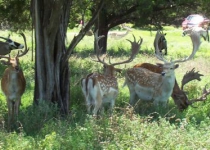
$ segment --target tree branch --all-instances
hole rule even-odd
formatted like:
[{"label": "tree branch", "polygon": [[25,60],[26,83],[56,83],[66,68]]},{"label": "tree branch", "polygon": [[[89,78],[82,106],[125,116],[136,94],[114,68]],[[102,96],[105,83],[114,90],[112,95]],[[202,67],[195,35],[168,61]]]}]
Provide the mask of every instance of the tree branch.
[{"label": "tree branch", "polygon": [[64,58],[63,61],[64,59],[62,66],[64,66],[66,62],[67,62],[70,57],[71,54],[73,50],[76,46],[81,40],[85,35],[87,31],[89,31],[92,26],[95,22],[96,18],[97,20],[98,15],[104,4],[104,0],[100,0],[100,2],[97,9],[94,13],[92,17],[84,28],[80,30],[79,34],[73,38],[73,39],[67,49],[67,51],[65,55],[64,54]]}]

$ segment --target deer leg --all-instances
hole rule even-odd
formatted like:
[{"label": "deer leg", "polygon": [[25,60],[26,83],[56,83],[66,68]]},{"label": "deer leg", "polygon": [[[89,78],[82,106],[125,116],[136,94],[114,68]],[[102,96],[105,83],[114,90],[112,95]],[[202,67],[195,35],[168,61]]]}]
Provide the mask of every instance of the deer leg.
[{"label": "deer leg", "polygon": [[113,99],[110,103],[110,113],[112,116],[114,105],[115,107],[115,99]]},{"label": "deer leg", "polygon": [[92,107],[90,96],[89,98],[89,93],[86,98],[86,105],[88,113],[89,115],[91,112],[91,105]]},{"label": "deer leg", "polygon": [[165,50],[165,55],[167,55],[167,47]]},{"label": "deer leg", "polygon": [[14,120],[14,106],[15,108],[14,104],[15,105],[13,100],[9,99],[7,99],[8,109],[8,128],[10,131],[13,126]]},{"label": "deer leg", "polygon": [[97,113],[100,108],[101,108],[102,104],[102,96],[99,94],[98,93],[95,99],[95,106],[93,111],[93,115],[96,116],[97,116]]},{"label": "deer leg", "polygon": [[19,113],[20,101],[22,100],[18,99],[19,100],[15,101],[14,105],[14,109],[15,117],[17,117]]},{"label": "deer leg", "polygon": [[8,113],[8,129],[10,130],[11,129],[12,115],[12,107],[13,109],[12,101],[8,99],[7,99]]},{"label": "deer leg", "polygon": [[130,98],[129,103],[130,105],[134,106],[136,102],[136,93],[134,88],[129,87],[130,94]]}]

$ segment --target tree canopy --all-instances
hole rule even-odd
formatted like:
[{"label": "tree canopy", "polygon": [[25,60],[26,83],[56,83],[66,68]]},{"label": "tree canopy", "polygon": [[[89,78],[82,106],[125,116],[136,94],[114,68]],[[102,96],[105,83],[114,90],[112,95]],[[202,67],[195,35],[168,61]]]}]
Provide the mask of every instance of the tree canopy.
[{"label": "tree canopy", "polygon": [[[134,24],[138,27],[146,26],[151,25],[156,25],[159,23],[169,25],[173,24],[187,16],[192,13],[201,13],[208,17],[210,17],[209,5],[210,3],[208,0],[196,0],[198,1],[188,0],[183,1],[181,0],[140,0],[142,1],[134,0],[104,0],[105,4],[102,10],[102,12],[106,14],[106,18],[109,18],[110,22],[109,28],[112,28],[122,23],[126,22],[130,22]],[[28,29],[31,29],[32,24],[31,13],[32,9],[30,0],[0,0],[0,13],[1,25],[2,29],[8,28],[13,31]],[[76,1],[72,1],[72,4],[68,26],[70,28],[77,26],[80,21],[84,19],[87,23],[91,17],[92,13],[95,8],[94,5],[95,1],[91,0],[78,0]]]}]

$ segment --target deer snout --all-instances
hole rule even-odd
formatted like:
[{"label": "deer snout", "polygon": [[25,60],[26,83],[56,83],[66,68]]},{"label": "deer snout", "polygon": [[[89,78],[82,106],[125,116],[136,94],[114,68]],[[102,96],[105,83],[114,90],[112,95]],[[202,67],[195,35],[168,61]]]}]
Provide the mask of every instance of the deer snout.
[{"label": "deer snout", "polygon": [[17,70],[17,73],[20,69],[19,66],[15,66],[14,68],[16,72]]},{"label": "deer snout", "polygon": [[24,45],[20,44],[18,47],[18,49],[23,49],[24,47]]},{"label": "deer snout", "polygon": [[166,73],[165,72],[161,72],[161,75],[164,76],[165,76]]}]

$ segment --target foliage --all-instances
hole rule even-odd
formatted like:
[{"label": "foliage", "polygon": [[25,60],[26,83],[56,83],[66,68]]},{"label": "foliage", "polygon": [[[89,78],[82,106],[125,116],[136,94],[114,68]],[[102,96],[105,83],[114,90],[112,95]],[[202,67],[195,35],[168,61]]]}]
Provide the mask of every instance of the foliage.
[{"label": "foliage", "polygon": [[29,29],[33,28],[31,26],[30,9],[30,0],[0,0],[0,11],[1,29],[6,30],[4,29],[8,29],[13,31]]}]

